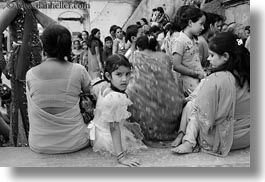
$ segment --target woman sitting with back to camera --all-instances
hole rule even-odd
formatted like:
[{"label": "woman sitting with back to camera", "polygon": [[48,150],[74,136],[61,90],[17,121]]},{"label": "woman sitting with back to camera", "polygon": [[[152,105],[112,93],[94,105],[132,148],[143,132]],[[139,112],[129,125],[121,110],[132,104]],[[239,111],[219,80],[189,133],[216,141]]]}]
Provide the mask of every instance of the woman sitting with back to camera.
[{"label": "woman sitting with back to camera", "polygon": [[68,29],[60,25],[52,25],[45,29],[41,38],[46,59],[39,65],[29,70],[26,76],[26,85],[28,105],[28,110],[30,127],[29,134],[29,145],[32,150],[39,153],[47,153],[51,154],[60,153],[66,153],[80,150],[89,144],[89,132],[80,112],[79,101],[79,95],[81,91],[89,93],[90,77],[84,66],[79,64],[70,62],[71,48],[71,35]]}]

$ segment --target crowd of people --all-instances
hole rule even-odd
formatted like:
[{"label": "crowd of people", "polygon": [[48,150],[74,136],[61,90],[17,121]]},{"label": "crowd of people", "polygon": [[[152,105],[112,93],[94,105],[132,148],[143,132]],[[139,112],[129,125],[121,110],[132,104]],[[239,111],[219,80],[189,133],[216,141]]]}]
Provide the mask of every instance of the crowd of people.
[{"label": "crowd of people", "polygon": [[[5,140],[17,147],[20,141],[18,134],[24,133],[27,140],[22,142],[36,152],[52,154],[73,152],[88,147],[93,147],[94,151],[104,155],[115,155],[119,163],[128,166],[140,166],[140,161],[136,158],[132,158],[130,154],[146,150],[150,147],[167,148],[174,154],[184,154],[200,151],[219,156],[227,156],[231,150],[246,148],[250,146],[250,127],[251,123],[250,112],[250,26],[245,27],[246,37],[240,37],[226,27],[224,16],[213,13],[204,12],[198,6],[190,5],[185,5],[180,7],[173,18],[169,18],[162,7],[154,8],[149,23],[145,17],[124,30],[116,24],[108,28],[110,35],[101,40],[101,31],[96,27],[89,32],[85,30],[73,37],[68,29],[58,24],[48,17],[32,7],[31,11],[19,9],[6,8],[0,18],[0,31],[3,32],[9,25],[9,31],[22,32],[22,34],[10,34],[13,42],[12,54],[6,59],[0,46],[0,65],[3,72],[11,81],[11,106],[6,105],[9,111],[7,117],[0,115],[0,131]],[[45,28],[39,40],[37,28],[37,21]],[[84,117],[85,112],[92,108],[90,120]],[[17,3],[31,3],[28,1],[18,0]],[[22,120],[18,119],[18,111],[22,115]],[[87,94],[86,100],[80,94]],[[7,95],[1,91],[1,96]]]}]

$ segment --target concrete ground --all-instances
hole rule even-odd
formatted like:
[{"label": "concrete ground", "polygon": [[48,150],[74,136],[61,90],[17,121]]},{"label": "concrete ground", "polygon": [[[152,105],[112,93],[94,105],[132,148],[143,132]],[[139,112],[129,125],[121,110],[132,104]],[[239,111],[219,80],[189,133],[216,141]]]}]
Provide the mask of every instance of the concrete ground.
[{"label": "concrete ground", "polygon": [[[103,156],[98,153],[93,152],[91,148],[87,148],[77,152],[68,154],[60,154],[54,155],[38,154],[32,151],[27,147],[2,147],[0,150],[0,167],[123,167],[116,162],[115,157],[111,156]],[[181,155],[172,154],[169,149],[160,149],[150,148],[146,151],[144,151],[134,156],[140,159],[141,163],[141,167],[250,167],[250,148],[247,149],[230,152],[227,157],[218,157],[203,153],[196,153]]]}]

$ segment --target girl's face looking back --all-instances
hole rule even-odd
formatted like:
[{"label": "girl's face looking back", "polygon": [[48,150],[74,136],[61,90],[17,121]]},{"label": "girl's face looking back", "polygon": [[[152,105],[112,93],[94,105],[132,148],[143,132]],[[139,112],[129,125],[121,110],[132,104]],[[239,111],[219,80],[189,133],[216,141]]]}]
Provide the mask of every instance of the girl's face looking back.
[{"label": "girl's face looking back", "polygon": [[205,15],[203,15],[198,21],[194,22],[191,21],[190,28],[190,32],[192,35],[199,36],[202,31],[204,30],[204,26],[206,19]]},{"label": "girl's face looking back", "polygon": [[125,91],[127,87],[127,86],[129,83],[129,81],[131,77],[131,72],[130,68],[123,66],[119,66],[118,69],[117,69],[111,73],[111,76],[109,78],[112,85],[118,89],[122,91]]}]

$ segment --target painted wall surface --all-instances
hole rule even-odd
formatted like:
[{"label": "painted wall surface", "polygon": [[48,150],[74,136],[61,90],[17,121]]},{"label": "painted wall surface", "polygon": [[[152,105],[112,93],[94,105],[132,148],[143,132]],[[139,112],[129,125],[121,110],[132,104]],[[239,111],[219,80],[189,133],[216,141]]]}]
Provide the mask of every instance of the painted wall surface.
[{"label": "painted wall surface", "polygon": [[135,4],[133,3],[136,1],[124,1],[126,2],[118,1],[103,1],[105,0],[99,1],[94,1],[90,0],[90,30],[94,29],[92,28],[97,28],[101,30],[101,40],[105,40],[103,39],[107,36],[109,36],[109,32],[110,26],[114,25],[114,24],[119,26],[122,27],[127,20],[128,20],[132,13],[133,13]]},{"label": "painted wall surface", "polygon": [[232,22],[236,22],[241,23],[245,25],[250,25],[250,6],[247,2],[246,4],[242,4],[237,6],[227,8],[225,11],[225,16],[227,17],[226,22],[228,23]]},{"label": "painted wall surface", "polygon": [[[69,9],[63,8],[37,8],[42,12],[48,16],[52,18],[68,28],[71,32],[75,32],[85,30],[91,31],[91,29],[95,28],[99,28],[101,31],[101,40],[104,40],[104,37],[109,35],[109,29],[111,25],[115,24],[122,27],[127,21],[135,9],[137,5],[137,0],[82,0],[89,5],[87,9],[81,9],[77,7]],[[73,17],[73,18],[84,17],[84,22],[76,21],[64,21],[66,20],[58,21],[58,17],[64,18],[68,18]],[[0,14],[4,7],[5,7],[5,3],[0,3]],[[42,2],[43,3],[47,2],[42,0],[36,3]],[[53,2],[52,0],[48,0],[48,2]],[[59,0],[53,0],[56,1],[61,1]],[[61,0],[65,2],[65,0]],[[72,0],[67,0],[70,1]],[[74,2],[76,1],[71,1]]]},{"label": "painted wall surface", "polygon": [[[138,21],[144,16],[149,22],[152,11],[152,9],[161,6],[170,17],[172,19],[178,8],[183,4],[183,0],[142,0],[138,6],[139,0],[81,0],[89,4],[88,9],[77,9],[79,8],[71,9],[38,9],[50,17],[57,21],[59,17],[63,18],[72,17],[76,18],[83,17],[85,21],[60,21],[60,23],[69,28],[72,32],[81,31],[85,29],[89,31],[94,28],[99,28],[101,31],[101,38],[103,41],[105,37],[109,35],[109,29],[111,25],[115,24],[122,27],[125,31],[128,25],[134,24]],[[226,23],[236,22],[245,26],[250,24],[250,7],[249,2],[241,4],[243,3],[233,6],[225,7],[225,15],[227,18]],[[0,14],[5,3],[0,3]],[[41,2],[46,2],[42,0]]]},{"label": "painted wall surface", "polygon": [[142,18],[146,18],[149,22],[151,17],[152,11],[152,9],[159,7],[162,7],[164,10],[166,14],[168,14],[171,19],[173,18],[178,8],[183,5],[183,0],[142,0],[141,2],[135,11],[131,16],[124,26],[124,29],[126,29],[129,25],[134,24]]},{"label": "painted wall surface", "polygon": [[225,10],[226,21],[224,21],[228,24],[234,22],[236,22],[235,31],[235,33],[239,35],[240,36],[245,37],[244,29],[246,25],[247,26],[250,25],[250,6],[249,2],[244,2],[246,3],[239,4],[232,6],[228,6]]}]

